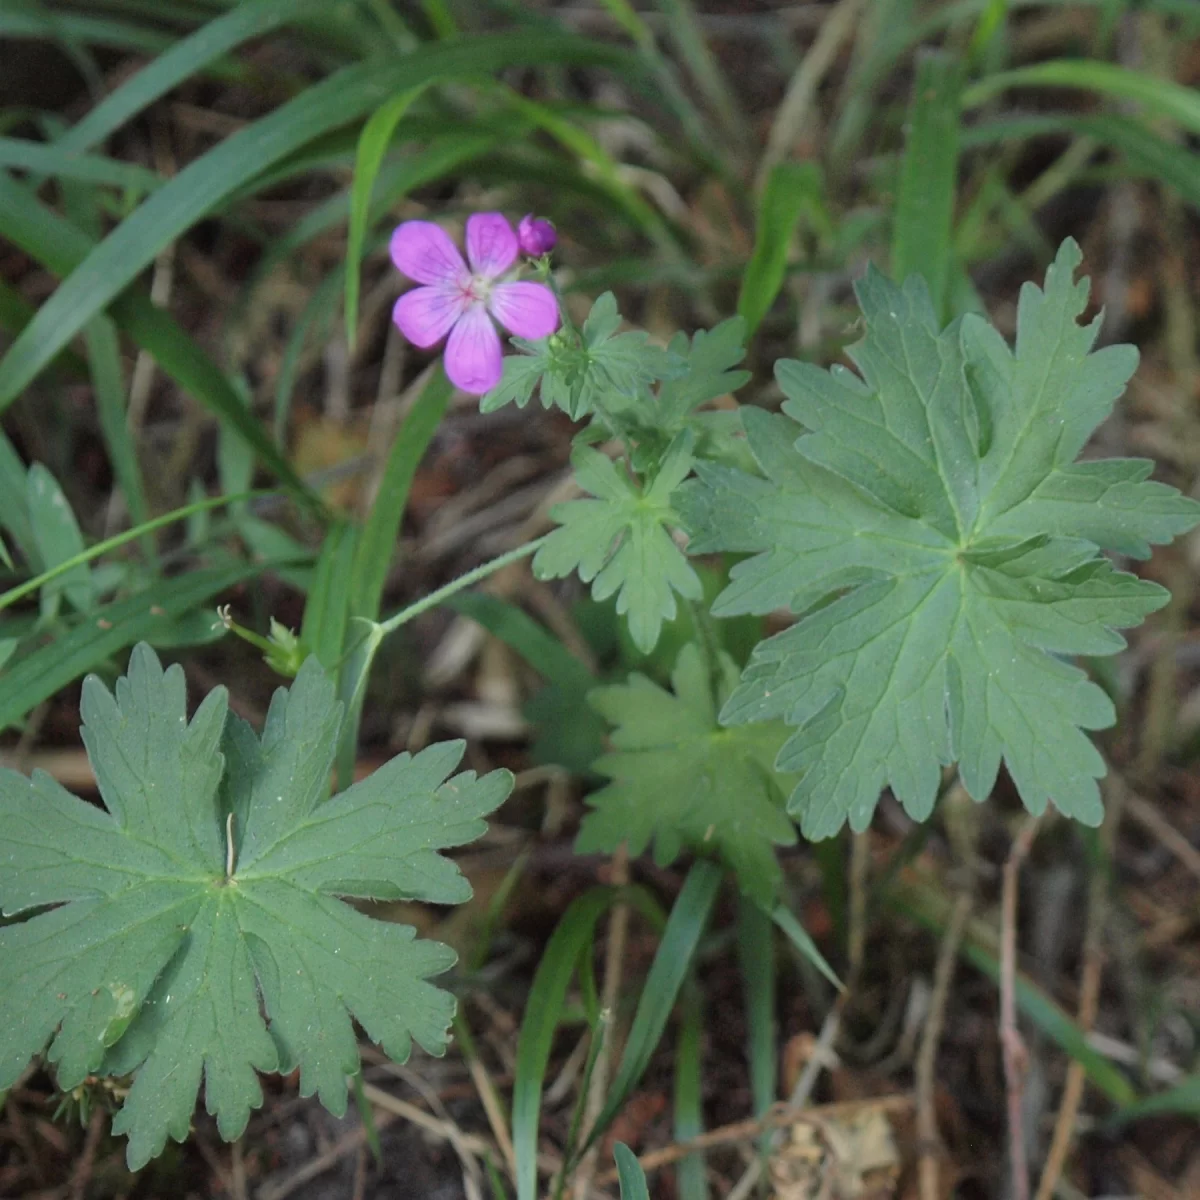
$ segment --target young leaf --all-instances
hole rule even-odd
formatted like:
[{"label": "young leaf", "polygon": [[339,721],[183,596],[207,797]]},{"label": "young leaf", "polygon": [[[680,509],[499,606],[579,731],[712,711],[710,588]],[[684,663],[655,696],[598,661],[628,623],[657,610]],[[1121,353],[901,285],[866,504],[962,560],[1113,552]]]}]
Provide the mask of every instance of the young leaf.
[{"label": "young leaf", "polygon": [[775,779],[772,766],[790,732],[781,722],[760,723],[726,731],[717,724],[717,710],[736,685],[738,673],[733,661],[722,653],[720,695],[714,700],[711,680],[700,648],[693,642],[682,649],[672,676],[673,695],[641,674],[633,674],[625,684],[594,689],[588,699],[614,725],[613,752],[598,758],[593,768],[613,781],[586,799],[593,810],[584,818],[576,844],[577,853],[612,852],[624,841],[633,854],[641,854],[652,840],[657,863],[669,865],[684,848],[717,854],[735,870],[742,890],[763,907],[772,907],[781,877],[773,847],[795,843],[795,828],[783,809],[782,797],[795,782],[794,776]]},{"label": "young leaf", "polygon": [[505,359],[503,380],[481,400],[481,411],[490,412],[511,401],[524,408],[540,380],[540,397],[544,408],[558,407],[576,421],[601,408],[626,406],[637,401],[650,383],[676,373],[678,366],[673,355],[647,343],[648,334],[640,331],[617,334],[621,319],[612,292],[598,297],[579,335],[564,329],[543,340],[510,339],[520,354]]},{"label": "young leaf", "polygon": [[1087,281],[1073,282],[1080,250],[1068,240],[1048,272],[1044,291],[1029,283],[1021,292],[1015,353],[983,319],[970,315],[940,332],[924,282],[911,278],[901,290],[874,271],[857,287],[868,331],[852,355],[863,376],[786,361],[776,368],[792,421],[748,408],[743,415],[750,445],[767,479],[701,463],[702,484],[680,498],[698,552],[721,549],[751,552],[713,608],[718,615],[790,608],[804,614],[798,624],[760,645],[720,717],[726,723],[782,718],[798,728],[779,756],[777,768],[804,772],[789,802],[809,839],[832,836],[847,819],[857,831],[868,825],[881,789],[888,785],[915,819],[927,818],[943,766],[957,759],[964,785],[977,800],[989,794],[1003,758],[1028,809],[1040,813],[1048,803],[1093,825],[1103,816],[1097,784],[1105,764],[1082,729],[1104,728],[1115,720],[1111,702],[1064,654],[1112,655],[1125,644],[1114,630],[1135,625],[1167,600],[1163,588],[1116,570],[1099,550],[1142,555],[1197,523],[1200,505],[1146,478],[1151,464],[1140,460],[1072,461],[1121,393],[1137,362],[1134,349],[1118,345],[1090,353],[1099,327],[1077,323],[1088,297]]},{"label": "young leaf", "polygon": [[710,331],[698,330],[690,341],[684,332],[677,333],[667,349],[686,367],[681,373],[663,381],[654,400],[655,418],[660,428],[675,432],[694,411],[704,403],[737,390],[751,378],[750,372],[735,369],[745,356],[745,321],[739,316],[722,322]]},{"label": "young leaf", "polygon": [[413,928],[376,921],[338,899],[411,897],[452,904],[470,897],[467,882],[437,851],[472,840],[511,787],[507,772],[447,778],[462,756],[461,742],[402,755],[334,799],[326,799],[341,710],[318,660],[308,659],[290,691],[277,691],[261,738],[228,711],[224,689],[211,693],[188,724],[184,675],[177,665],[164,672],[152,650],[142,644],[112,696],[94,676],[83,684],[84,738],[107,811],[77,800],[47,776],[0,772],[0,856],[11,865],[0,879],[0,908],[8,915],[58,905],[0,930],[0,957],[8,965],[0,981],[0,1089],[9,1086],[46,1043],[62,1089],[74,1088],[88,1073],[135,1076],[113,1128],[129,1135],[128,1161],[135,1170],[161,1151],[167,1137],[186,1137],[201,1079],[223,1137],[236,1138],[263,1097],[255,1071],[300,1069],[300,1089],[340,1115],[346,1109],[346,1077],[360,1066],[353,1020],[394,1059],[405,1060],[414,1040],[435,1054],[443,1052],[454,999],[427,981],[454,963],[449,948],[416,938]]},{"label": "young leaf", "polygon": [[572,501],[556,506],[551,514],[560,525],[534,557],[533,571],[541,579],[563,577],[577,570],[583,582],[592,582],[592,595],[599,601],[617,593],[617,612],[628,617],[630,633],[637,647],[647,654],[657,642],[662,623],[676,615],[675,591],[687,599],[701,598],[700,580],[670,536],[666,526],[682,523],[672,507],[672,496],[692,467],[692,435],[686,431],[670,445],[654,480],[645,492],[606,456],[590,448],[579,446],[571,457],[579,484],[594,498]]}]

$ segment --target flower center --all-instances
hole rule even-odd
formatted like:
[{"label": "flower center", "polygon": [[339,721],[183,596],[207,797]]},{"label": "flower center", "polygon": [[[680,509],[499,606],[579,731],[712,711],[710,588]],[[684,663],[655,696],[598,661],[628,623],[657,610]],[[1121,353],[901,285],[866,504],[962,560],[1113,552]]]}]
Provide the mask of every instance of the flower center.
[{"label": "flower center", "polygon": [[486,302],[490,293],[492,280],[479,276],[473,276],[461,285],[461,293],[464,300],[470,303]]}]

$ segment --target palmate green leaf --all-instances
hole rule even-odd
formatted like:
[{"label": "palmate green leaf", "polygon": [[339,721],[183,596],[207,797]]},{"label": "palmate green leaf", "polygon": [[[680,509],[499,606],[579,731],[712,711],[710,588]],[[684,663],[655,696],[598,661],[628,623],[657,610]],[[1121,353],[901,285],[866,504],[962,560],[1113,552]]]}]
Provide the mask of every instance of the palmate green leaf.
[{"label": "palmate green leaf", "polygon": [[682,524],[672,505],[673,495],[692,467],[692,435],[685,431],[670,446],[652,483],[644,492],[624,470],[601,453],[586,446],[578,446],[571,457],[578,483],[594,498],[566,502],[555,507],[550,514],[560,525],[536,554],[532,568],[539,579],[559,578],[577,572],[584,583],[591,583],[594,599],[604,600],[616,593],[618,614],[627,616],[631,638],[639,649],[648,654],[656,643],[663,623],[676,614],[676,593],[692,601],[702,597],[701,582],[667,529]]},{"label": "palmate green leaf", "polygon": [[0,1088],[7,1087],[46,1045],[61,1087],[69,1090],[90,1073],[135,1076],[113,1130],[129,1134],[128,1161],[136,1169],[187,1132],[201,1081],[223,1137],[236,1138],[262,1097],[255,1071],[300,1069],[300,1089],[339,1114],[346,1108],[346,1077],[360,1065],[353,1020],[394,1059],[406,1059],[414,1040],[433,1053],[443,1052],[454,999],[427,981],[455,961],[449,948],[416,938],[413,928],[373,920],[339,898],[407,898],[454,904],[470,896],[468,882],[438,851],[475,839],[512,784],[507,772],[448,777],[462,757],[462,743],[436,745],[414,757],[405,753],[348,790],[328,800],[330,772],[342,712],[317,658],[307,660],[290,691],[277,691],[261,737],[228,710],[225,689],[214,690],[188,723],[184,675],[177,665],[164,672],[152,651],[142,645],[112,696],[94,676],[84,682],[84,738],[106,809],[73,798],[47,775],[0,772],[0,856],[11,865],[0,878],[0,906],[5,914],[34,914],[0,930]]},{"label": "palmate green leaf", "polygon": [[675,355],[648,343],[648,335],[640,330],[617,334],[621,321],[614,296],[608,291],[597,298],[579,334],[563,329],[541,340],[510,339],[519,353],[505,359],[502,381],[481,399],[481,410],[488,413],[512,401],[522,408],[528,403],[536,386],[544,408],[558,407],[576,421],[598,411],[614,411],[638,402],[652,382],[679,374],[680,366]]},{"label": "palmate green leaf", "polygon": [[732,660],[721,654],[720,695],[714,700],[712,682],[701,649],[692,642],[683,648],[675,665],[670,692],[638,673],[624,684],[594,689],[588,697],[593,707],[615,726],[611,739],[613,751],[596,760],[593,768],[612,782],[586,799],[592,809],[583,821],[575,848],[578,853],[613,852],[626,841],[632,854],[641,854],[652,841],[656,861],[665,867],[685,848],[701,853],[715,853],[734,869],[742,890],[764,908],[773,905],[781,876],[773,846],[795,843],[795,828],[783,809],[783,797],[795,783],[795,775],[777,776],[772,766],[790,732],[782,722],[757,723],[726,730],[717,723],[717,711],[736,686],[738,671]]},{"label": "palmate green leaf", "polygon": [[1151,464],[1141,460],[1074,461],[1090,434],[1108,414],[1136,365],[1136,351],[1123,345],[1092,352],[1099,323],[1078,324],[1088,296],[1087,281],[1073,281],[1080,250],[1068,240],[1048,272],[1044,290],[1029,283],[1021,292],[1015,353],[983,319],[970,315],[940,331],[923,281],[912,279],[901,289],[873,271],[857,288],[868,332],[851,354],[862,374],[785,361],[776,368],[790,419],[748,409],[743,413],[749,444],[767,479],[701,463],[701,484],[679,497],[697,551],[751,551],[712,610],[719,616],[789,607],[804,615],[796,625],[760,645],[720,717],[727,724],[781,718],[797,728],[775,765],[804,773],[789,802],[808,838],[830,837],[847,819],[859,831],[868,824],[881,789],[888,785],[915,819],[927,818],[943,766],[957,760],[964,785],[977,800],[989,794],[1003,758],[1028,809],[1040,813],[1051,801],[1063,812],[1095,825],[1103,816],[1096,780],[1104,761],[1082,730],[1110,726],[1115,714],[1106,695],[1061,655],[1111,655],[1125,644],[1114,630],[1135,625],[1168,599],[1163,588],[1116,570],[1100,550],[1142,555],[1197,523],[1200,505],[1147,478]]}]

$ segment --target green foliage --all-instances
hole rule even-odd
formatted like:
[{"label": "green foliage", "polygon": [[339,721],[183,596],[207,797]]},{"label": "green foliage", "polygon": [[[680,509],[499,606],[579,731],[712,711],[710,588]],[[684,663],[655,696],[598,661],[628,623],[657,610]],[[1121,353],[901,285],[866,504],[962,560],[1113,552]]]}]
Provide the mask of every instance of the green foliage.
[{"label": "green foliage", "polygon": [[701,582],[667,530],[682,524],[672,505],[674,493],[692,468],[692,436],[685,432],[672,442],[651,485],[643,490],[623,469],[596,450],[580,445],[571,457],[578,483],[594,498],[566,502],[555,507],[551,514],[560,525],[534,557],[533,568],[540,579],[558,578],[578,571],[581,580],[592,583],[592,595],[599,601],[616,594],[618,614],[627,615],[632,639],[643,652],[649,652],[657,641],[663,623],[676,613],[675,593],[692,600],[701,598]]},{"label": "green foliage", "polygon": [[454,1000],[427,980],[454,963],[450,949],[415,937],[414,929],[374,920],[339,898],[413,898],[457,904],[471,895],[465,878],[437,851],[473,840],[512,785],[507,772],[449,777],[462,755],[462,743],[435,745],[415,757],[404,754],[338,796],[328,799],[330,773],[341,717],[333,688],[315,658],[308,659],[290,691],[277,691],[261,737],[228,710],[224,688],[212,692],[188,723],[183,672],[177,665],[164,672],[150,648],[139,646],[113,697],[94,676],[85,681],[82,705],[85,741],[107,812],[74,798],[45,774],[0,773],[0,854],[13,864],[0,885],[3,913],[29,917],[0,930],[0,955],[9,967],[0,983],[0,1088],[8,1087],[46,1044],[64,1090],[91,1074],[135,1076],[113,1130],[129,1134],[128,1159],[134,1169],[187,1134],[200,1080],[224,1138],[236,1137],[263,1096],[255,1072],[300,1069],[300,1089],[339,1114],[346,1108],[346,1076],[359,1068],[354,1020],[397,1061],[407,1058],[414,1040],[434,1054],[444,1050]]},{"label": "green foliage", "polygon": [[596,300],[581,330],[561,329],[544,340],[532,341],[514,337],[510,340],[519,353],[505,359],[503,380],[481,400],[481,410],[488,413],[512,401],[524,408],[537,386],[544,408],[558,407],[575,420],[639,399],[648,385],[678,371],[671,355],[648,343],[648,335],[640,331],[617,333],[622,321],[613,294],[607,291]]},{"label": "green foliage", "polygon": [[[42,464],[34,463],[27,473],[26,506],[35,545],[40,559],[49,570],[81,554],[85,550],[82,534],[69,503],[53,475]],[[60,597],[65,596],[76,612],[87,612],[94,604],[93,580],[88,565],[80,561],[46,584],[42,591],[42,609],[47,616],[57,613]]]},{"label": "green foliage", "polygon": [[784,793],[795,783],[795,776],[776,777],[772,766],[790,732],[782,722],[758,723],[725,730],[717,723],[717,712],[737,684],[738,669],[726,655],[720,655],[718,696],[714,699],[712,678],[700,648],[693,642],[682,649],[674,670],[670,693],[639,673],[624,684],[596,689],[589,695],[592,705],[615,726],[611,739],[614,751],[597,759],[593,768],[613,781],[587,798],[592,811],[584,818],[576,844],[577,853],[612,852],[627,840],[631,854],[641,854],[653,840],[656,861],[663,866],[675,861],[682,849],[719,855],[735,872],[742,890],[767,909],[775,902],[781,876],[773,847],[795,843],[796,832],[783,807]]},{"label": "green foliage", "polygon": [[830,837],[845,821],[865,829],[882,788],[889,785],[914,819],[928,818],[943,766],[956,760],[965,786],[977,800],[989,794],[1003,758],[1027,807],[1040,813],[1048,802],[1092,825],[1103,815],[1096,782],[1104,762],[1082,729],[1104,728],[1115,720],[1108,697],[1062,655],[1111,655],[1125,644],[1115,630],[1135,625],[1168,599],[1164,589],[1116,570],[1100,550],[1139,555],[1196,524],[1200,505],[1146,479],[1151,465],[1143,460],[1074,461],[1090,434],[1110,410],[1136,365],[1136,351],[1122,345],[1091,352],[1099,324],[1079,325],[1089,289],[1073,278],[1080,251],[1068,241],[1048,273],[1044,290],[1028,284],[1021,292],[1015,353],[985,320],[969,315],[940,331],[923,281],[912,279],[901,289],[872,270],[858,288],[868,333],[851,351],[863,379],[844,369],[781,361],[777,368],[788,417],[745,411],[748,439],[766,480],[701,463],[702,486],[686,489],[682,501],[694,552],[722,549],[752,552],[713,609],[719,615],[793,608],[803,619],[760,645],[720,717],[727,724],[782,718],[798,729],[778,756],[778,769],[804,772],[789,801],[808,838]]}]

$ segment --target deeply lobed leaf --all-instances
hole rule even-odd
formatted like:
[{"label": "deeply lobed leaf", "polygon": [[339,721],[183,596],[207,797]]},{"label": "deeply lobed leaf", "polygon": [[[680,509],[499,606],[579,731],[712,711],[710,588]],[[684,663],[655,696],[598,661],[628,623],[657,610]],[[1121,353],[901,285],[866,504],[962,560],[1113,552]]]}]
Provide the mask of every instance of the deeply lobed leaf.
[{"label": "deeply lobed leaf", "polygon": [[971,315],[940,330],[923,282],[911,279],[901,289],[872,271],[857,289],[868,332],[849,352],[861,374],[793,362],[777,364],[786,418],[747,408],[743,415],[748,442],[765,478],[701,463],[699,484],[684,488],[678,501],[693,535],[691,551],[736,550],[754,555],[736,567],[714,613],[766,613],[785,606],[802,615],[796,625],[760,645],[720,716],[728,724],[781,718],[797,728],[776,761],[779,769],[803,772],[789,802],[808,838],[829,837],[848,819],[855,830],[868,824],[881,789],[889,786],[915,819],[928,817],[944,766],[957,760],[964,785],[977,800],[989,794],[1003,759],[1031,812],[1049,804],[1094,825],[1102,814],[1096,781],[1104,762],[1082,730],[1106,727],[1115,718],[1108,698],[1062,655],[1113,653],[1125,644],[1115,630],[1135,625],[1167,599],[1163,588],[1114,569],[1100,550],[1140,554],[1196,524],[1200,505],[1146,478],[1149,465],[1133,459],[1075,463],[1074,458],[1120,394],[1137,361],[1132,347],[1093,348],[1099,324],[1080,325],[1088,284],[1073,279],[1080,251],[1067,241],[1047,274],[1045,288],[1022,289],[1015,351],[982,319]]},{"label": "deeply lobed leaf", "polygon": [[346,1076],[359,1068],[355,1021],[394,1058],[404,1060],[414,1040],[435,1054],[444,1051],[453,998],[428,981],[455,961],[449,948],[416,938],[413,928],[376,921],[339,898],[407,897],[448,904],[466,900],[471,890],[455,866],[438,852],[474,839],[512,786],[508,773],[450,775],[462,756],[461,742],[434,746],[414,757],[405,753],[334,799],[326,798],[341,715],[332,686],[314,657],[302,667],[291,690],[276,692],[262,736],[228,713],[223,688],[211,694],[189,723],[181,668],[162,669],[150,648],[139,645],[113,696],[92,676],[83,689],[84,736],[107,809],[80,802],[46,776],[0,772],[0,855],[16,865],[0,877],[0,907],[9,915],[55,906],[0,930],[0,1088],[7,1087],[46,1044],[63,1088],[75,1087],[88,1073],[135,1076],[113,1130],[129,1134],[129,1164],[140,1167],[171,1138],[186,1137],[200,1082],[224,1137],[237,1137],[262,1095],[256,1071],[299,1069],[301,1094],[317,1093],[334,1113],[346,1109]]},{"label": "deeply lobed leaf", "polygon": [[676,611],[675,593],[693,601],[701,596],[700,580],[670,535],[669,528],[682,524],[673,506],[673,496],[692,467],[692,435],[686,431],[669,446],[653,482],[644,491],[619,467],[598,451],[580,445],[571,456],[578,482],[593,497],[557,505],[551,514],[560,526],[534,556],[533,570],[540,579],[558,578],[577,572],[598,601],[617,595],[617,612],[628,617],[631,637],[640,650],[648,654],[656,644],[663,622],[674,618]]},{"label": "deeply lobed leaf", "polygon": [[766,908],[775,902],[781,875],[773,847],[795,843],[797,833],[783,809],[783,792],[795,782],[794,776],[777,776],[772,766],[789,731],[781,722],[761,723],[723,730],[716,719],[719,706],[734,688],[739,674],[731,659],[721,654],[718,695],[699,647],[691,642],[682,649],[672,674],[671,692],[640,674],[632,674],[626,683],[592,690],[591,705],[613,724],[612,752],[599,757],[593,768],[612,781],[586,799],[592,811],[584,818],[576,844],[577,853],[612,852],[626,841],[632,854],[640,854],[653,841],[656,861],[662,866],[673,862],[683,848],[717,854],[734,869],[742,890]]}]

